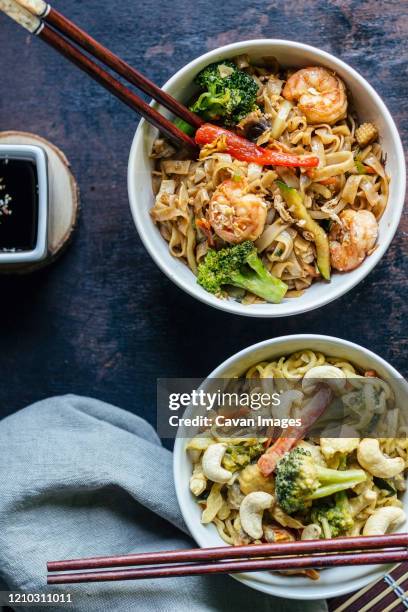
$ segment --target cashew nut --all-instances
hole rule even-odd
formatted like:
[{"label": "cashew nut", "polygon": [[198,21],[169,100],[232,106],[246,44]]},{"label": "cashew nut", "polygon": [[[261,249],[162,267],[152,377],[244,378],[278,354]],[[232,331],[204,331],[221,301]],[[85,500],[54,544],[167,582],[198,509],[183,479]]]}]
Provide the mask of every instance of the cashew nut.
[{"label": "cashew nut", "polygon": [[322,532],[321,527],[317,524],[311,523],[311,524],[304,526],[306,527],[302,530],[301,539],[302,540],[310,540],[319,539],[321,536]]},{"label": "cashew nut", "polygon": [[221,466],[221,463],[227,448],[227,445],[223,443],[217,443],[209,446],[205,451],[202,460],[202,464],[204,475],[210,480],[217,483],[225,483],[229,481],[232,475],[232,473]]},{"label": "cashew nut", "polygon": [[316,366],[307,371],[304,376],[302,382],[302,390],[307,394],[313,391],[317,383],[323,380],[326,384],[336,392],[340,392],[344,390],[346,385],[346,375],[341,369],[331,365],[324,365],[320,366]]},{"label": "cashew nut", "polygon": [[363,531],[363,535],[384,535],[389,531],[397,528],[405,522],[406,518],[405,512],[401,508],[390,506],[382,507],[376,510],[366,521]]},{"label": "cashew nut", "polygon": [[239,514],[242,528],[250,537],[256,540],[261,538],[263,534],[262,519],[264,510],[270,508],[274,502],[274,497],[268,493],[257,491],[248,494],[241,503]]},{"label": "cashew nut", "polygon": [[206,488],[207,484],[207,480],[203,472],[201,463],[197,463],[194,467],[192,475],[190,479],[190,489],[192,493],[196,496],[201,495]]},{"label": "cashew nut", "polygon": [[405,468],[405,461],[400,457],[391,458],[383,454],[380,448],[379,442],[377,439],[365,438],[359,444],[357,452],[357,459],[361,466],[374,476],[384,478],[391,478],[402,472]]}]

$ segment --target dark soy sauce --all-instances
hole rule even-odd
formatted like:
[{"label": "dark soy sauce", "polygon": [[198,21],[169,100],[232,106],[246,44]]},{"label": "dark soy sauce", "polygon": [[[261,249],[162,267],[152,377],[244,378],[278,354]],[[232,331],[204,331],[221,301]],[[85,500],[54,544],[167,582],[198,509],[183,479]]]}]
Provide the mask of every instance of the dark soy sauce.
[{"label": "dark soy sauce", "polygon": [[33,160],[6,158],[0,158],[0,251],[26,251],[35,249],[37,239],[38,211],[38,182],[36,165]]}]

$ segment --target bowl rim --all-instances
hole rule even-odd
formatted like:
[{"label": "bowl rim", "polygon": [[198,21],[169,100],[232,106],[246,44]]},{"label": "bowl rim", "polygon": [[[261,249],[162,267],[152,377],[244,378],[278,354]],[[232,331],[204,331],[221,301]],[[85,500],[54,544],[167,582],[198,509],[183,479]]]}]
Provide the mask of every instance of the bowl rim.
[{"label": "bowl rim", "polygon": [[[252,574],[245,573],[229,575],[233,578],[245,584],[250,587],[265,593],[289,599],[302,600],[314,600],[337,597],[356,591],[378,580],[390,570],[395,564],[385,564],[374,567],[370,573],[342,583],[338,582],[329,586],[323,585],[322,592],[317,595],[300,587],[299,590],[291,589],[289,585],[268,584],[260,580],[256,581],[252,578]],[[319,334],[293,334],[271,338],[256,343],[242,349],[225,360],[210,373],[207,378],[218,378],[234,364],[255,351],[282,343],[303,341],[306,345],[317,341],[321,341],[340,346],[344,348],[350,348],[364,354],[388,371],[391,377],[403,378],[399,372],[384,359],[369,349],[361,345],[338,337]],[[197,520],[189,516],[185,510],[186,503],[185,484],[178,467],[185,453],[185,438],[176,437],[173,453],[173,475],[177,500],[183,518],[192,537],[200,547],[205,547],[207,544],[197,532]],[[194,503],[190,498],[189,502]]]},{"label": "bowl rim", "polygon": [[217,55],[239,54],[240,51],[255,52],[256,48],[269,44],[295,51],[308,51],[317,55],[322,62],[326,61],[340,68],[357,80],[370,97],[374,99],[379,111],[391,133],[391,140],[395,149],[395,157],[397,168],[395,174],[398,178],[398,185],[395,200],[392,204],[393,214],[380,243],[357,273],[343,276],[343,282],[336,288],[311,302],[304,304],[300,298],[279,304],[243,305],[232,299],[222,300],[202,290],[195,282],[192,275],[191,282],[180,277],[173,263],[173,257],[169,252],[163,257],[154,247],[143,230],[145,223],[143,211],[138,205],[138,195],[134,179],[134,169],[137,165],[136,160],[136,153],[143,140],[146,121],[141,119],[134,135],[129,155],[127,177],[129,202],[133,219],[140,238],[146,249],[155,263],[169,279],[191,296],[208,305],[230,313],[246,316],[262,318],[271,318],[296,315],[317,309],[343,296],[363,280],[380,261],[390,246],[398,227],[404,206],[406,181],[405,157],[399,133],[391,114],[380,96],[363,76],[344,61],[329,53],[316,47],[299,42],[281,39],[266,39],[262,38],[236,42],[216,48],[197,57],[179,69],[161,88],[167,92],[184,75],[194,72],[195,68],[204,62],[214,61]]}]

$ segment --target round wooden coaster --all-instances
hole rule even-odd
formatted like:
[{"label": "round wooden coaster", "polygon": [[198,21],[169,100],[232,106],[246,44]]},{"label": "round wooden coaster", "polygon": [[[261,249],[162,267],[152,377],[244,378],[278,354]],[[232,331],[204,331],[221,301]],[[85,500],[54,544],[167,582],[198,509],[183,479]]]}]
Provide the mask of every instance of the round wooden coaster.
[{"label": "round wooden coaster", "polygon": [[79,210],[79,190],[75,179],[70,169],[70,164],[62,151],[54,145],[40,136],[26,132],[6,131],[0,133],[0,144],[23,144],[40,146],[45,150],[48,160],[49,207],[48,220],[48,256],[43,260],[29,264],[13,264],[0,267],[0,272],[13,273],[25,273],[34,271],[51,263],[60,255],[69,241],[76,224]]}]

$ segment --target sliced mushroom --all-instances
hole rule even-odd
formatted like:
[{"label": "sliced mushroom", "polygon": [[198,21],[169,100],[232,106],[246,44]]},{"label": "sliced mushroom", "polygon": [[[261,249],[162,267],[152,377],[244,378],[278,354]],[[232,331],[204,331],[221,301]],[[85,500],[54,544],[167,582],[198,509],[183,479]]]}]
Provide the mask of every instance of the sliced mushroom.
[{"label": "sliced mushroom", "polygon": [[255,142],[265,131],[271,128],[271,125],[267,118],[258,110],[250,113],[240,121],[238,125],[238,129],[247,139]]}]

